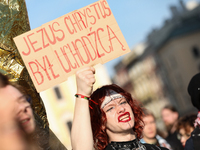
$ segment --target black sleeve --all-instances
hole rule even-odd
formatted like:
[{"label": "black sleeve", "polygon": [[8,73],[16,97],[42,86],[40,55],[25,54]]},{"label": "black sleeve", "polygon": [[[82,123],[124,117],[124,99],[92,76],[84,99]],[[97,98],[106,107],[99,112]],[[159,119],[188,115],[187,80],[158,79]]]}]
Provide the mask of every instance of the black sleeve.
[{"label": "black sleeve", "polygon": [[200,128],[198,127],[197,126],[191,134],[192,142],[193,142],[193,146],[195,150],[199,150],[200,144],[199,140],[200,142],[200,135],[199,137],[200,133]]},{"label": "black sleeve", "polygon": [[106,150],[113,150],[111,146],[108,144],[105,149]]},{"label": "black sleeve", "polygon": [[184,150],[194,150],[193,142],[191,136],[186,142]]}]

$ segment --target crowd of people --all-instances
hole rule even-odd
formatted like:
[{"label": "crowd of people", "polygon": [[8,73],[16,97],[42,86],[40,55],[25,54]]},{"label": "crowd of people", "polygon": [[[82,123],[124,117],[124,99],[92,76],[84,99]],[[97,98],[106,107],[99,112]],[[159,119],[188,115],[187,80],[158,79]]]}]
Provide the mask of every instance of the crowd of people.
[{"label": "crowd of people", "polygon": [[[77,89],[75,109],[71,140],[73,149],[85,149],[89,150],[94,148],[100,150],[110,150],[114,149],[118,150],[133,149],[161,149],[182,150],[187,146],[186,141],[190,137],[191,133],[194,128],[190,128],[192,123],[194,124],[195,119],[190,116],[190,120],[186,120],[190,122],[188,125],[184,120],[188,117],[186,116],[180,118],[179,114],[175,107],[170,105],[164,107],[161,111],[162,118],[167,130],[167,137],[162,137],[157,134],[157,129],[154,115],[145,109],[143,109],[138,101],[132,98],[130,94],[114,84],[102,86],[93,92],[93,85],[95,81],[94,68],[88,67],[77,72],[76,76],[77,82]],[[88,98],[88,102],[84,100]],[[89,137],[86,139],[83,137]]]},{"label": "crowd of people", "polygon": [[143,110],[144,114],[143,120],[145,125],[143,131],[143,137],[140,141],[143,143],[149,143],[154,144],[158,146],[165,147],[171,150],[171,146],[170,145],[164,138],[159,135],[158,130],[156,123],[156,119],[155,116],[150,110],[145,109]]},{"label": "crowd of people", "polygon": [[[161,109],[161,113],[162,119],[166,127],[167,132],[167,136],[163,137],[157,130],[156,119],[155,115],[149,110],[143,107],[141,103],[133,98],[130,93],[115,84],[105,85],[93,91],[93,86],[95,82],[95,69],[92,67],[85,67],[76,72],[77,93],[75,95],[76,98],[74,116],[71,133],[71,141],[73,150],[154,150],[197,150],[200,145],[200,140],[199,136],[200,131],[199,127],[200,123],[200,113],[196,114],[190,114],[180,117],[178,112],[174,106],[168,105]],[[27,95],[25,90],[21,86],[11,84],[6,76],[0,74],[0,102],[1,100],[0,111],[1,116],[0,123],[0,150],[38,150],[43,149],[34,138],[36,127],[35,121],[31,105],[31,98]],[[192,104],[200,111],[200,74],[196,74],[191,80],[188,86],[188,92],[191,98]]]},{"label": "crowd of people", "polygon": [[[75,107],[74,118],[72,126],[71,136],[72,146],[74,150],[93,150],[93,148],[100,150],[130,150],[134,149],[143,150],[167,150],[167,148],[160,147],[156,145],[150,144],[144,144],[140,142],[144,126],[143,117],[143,110],[138,101],[132,98],[131,94],[114,84],[102,86],[93,92],[93,85],[95,82],[95,69],[92,67],[87,67],[76,72],[76,76],[77,90]],[[91,107],[93,109],[88,109]]]}]

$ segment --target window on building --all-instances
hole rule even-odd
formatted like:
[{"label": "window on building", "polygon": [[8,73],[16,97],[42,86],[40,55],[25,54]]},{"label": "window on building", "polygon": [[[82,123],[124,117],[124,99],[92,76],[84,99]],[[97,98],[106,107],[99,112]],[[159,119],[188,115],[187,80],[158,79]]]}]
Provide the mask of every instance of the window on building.
[{"label": "window on building", "polygon": [[59,87],[55,87],[54,89],[57,99],[60,99],[58,100],[62,99],[62,95],[60,91]]},{"label": "window on building", "polygon": [[68,128],[71,134],[72,122],[73,121],[69,121],[66,123]]},{"label": "window on building", "polygon": [[200,55],[199,48],[195,46],[192,48],[192,51],[194,58],[199,58]]}]

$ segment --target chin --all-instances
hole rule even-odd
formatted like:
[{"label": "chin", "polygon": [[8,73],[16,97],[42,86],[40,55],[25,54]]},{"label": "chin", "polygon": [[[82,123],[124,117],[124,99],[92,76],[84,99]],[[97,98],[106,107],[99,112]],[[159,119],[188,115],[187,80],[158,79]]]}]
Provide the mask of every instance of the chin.
[{"label": "chin", "polygon": [[25,127],[25,132],[28,134],[30,134],[34,133],[35,129],[35,124],[34,123],[30,125],[26,128]]},{"label": "chin", "polygon": [[25,129],[26,134],[31,134],[35,131],[34,128],[30,127]]},{"label": "chin", "polygon": [[126,125],[126,129],[128,130],[132,130],[134,126],[134,123],[130,122],[127,122]]},{"label": "chin", "polygon": [[130,122],[131,128],[133,128],[135,124],[134,125],[134,121],[131,120]]},{"label": "chin", "polygon": [[149,134],[150,139],[151,138],[155,138],[157,136],[154,134]]},{"label": "chin", "polygon": [[148,136],[148,139],[154,139],[156,137],[154,136]]}]

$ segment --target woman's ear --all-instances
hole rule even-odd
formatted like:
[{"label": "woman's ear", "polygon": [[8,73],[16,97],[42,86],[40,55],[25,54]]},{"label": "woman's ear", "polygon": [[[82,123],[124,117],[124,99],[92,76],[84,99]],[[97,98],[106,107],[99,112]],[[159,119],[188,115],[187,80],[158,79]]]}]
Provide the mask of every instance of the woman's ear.
[{"label": "woman's ear", "polygon": [[106,128],[106,126],[104,125],[102,125],[102,130],[105,130]]},{"label": "woman's ear", "polygon": [[106,125],[103,124],[101,128],[102,131],[105,132],[106,132]]}]

